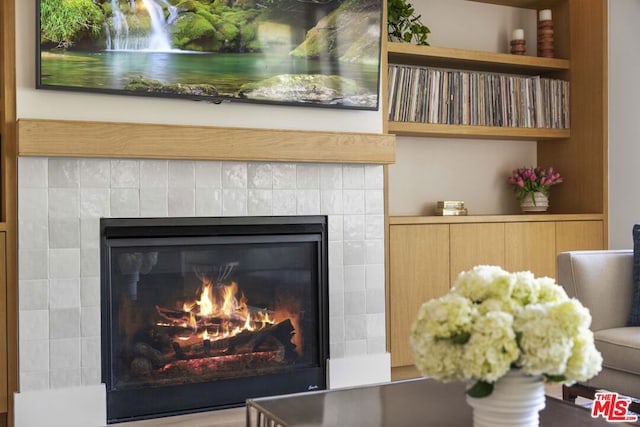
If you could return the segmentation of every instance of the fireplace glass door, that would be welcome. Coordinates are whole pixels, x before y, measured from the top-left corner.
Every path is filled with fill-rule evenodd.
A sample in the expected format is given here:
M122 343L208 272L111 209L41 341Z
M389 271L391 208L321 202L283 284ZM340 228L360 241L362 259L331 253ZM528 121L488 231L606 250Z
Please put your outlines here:
M208 219L110 219L102 221L103 241L102 255L103 273L103 379L107 387L107 417L112 422L240 405L248 398L325 388L325 365L328 354L327 324L326 221L324 217L260 218L247 217Z

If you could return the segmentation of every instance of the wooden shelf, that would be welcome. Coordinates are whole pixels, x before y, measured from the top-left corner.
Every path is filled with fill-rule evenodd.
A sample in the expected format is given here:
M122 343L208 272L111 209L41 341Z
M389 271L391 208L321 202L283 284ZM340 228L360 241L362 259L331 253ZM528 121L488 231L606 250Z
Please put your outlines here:
M472 223L493 223L516 222L546 222L569 221L600 221L604 220L604 214L552 214L543 213L539 214L494 215L478 215L456 216L389 216L389 225L426 224Z
M538 9L549 8L558 4L563 0L466 0L469 1L506 6L523 8L532 9Z
M18 124L18 156L108 157L133 158L252 161L279 161L388 164L395 162L395 135L356 133L277 130L128 123L26 119L19 119Z
M570 138L570 129L527 128L507 127L470 126L439 124L432 124L409 122L393 122L389 121L387 129L388 133L394 134L399 136L442 137L468 138L475 139L506 139L529 140L549 140Z
M408 43L387 42L388 63L461 69L470 70L512 73L527 75L535 75L552 72L559 72L569 70L570 66L570 61L566 59L550 58L545 58L523 55L519 55L429 46L420 46Z

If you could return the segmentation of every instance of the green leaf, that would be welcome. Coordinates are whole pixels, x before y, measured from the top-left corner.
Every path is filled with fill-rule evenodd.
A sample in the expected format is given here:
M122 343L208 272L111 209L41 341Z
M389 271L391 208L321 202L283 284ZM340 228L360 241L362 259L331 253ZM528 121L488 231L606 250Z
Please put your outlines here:
M566 380L566 376L564 375L550 375L544 374L545 380L548 382L562 382Z
M493 383L489 383L484 381L479 380L470 388L466 392L466 394L472 397L477 398L481 398L489 396L493 391L494 387Z
M456 344L464 344L468 342L471 336L472 335L468 332L461 332L454 335L450 338L453 343Z
M421 15L415 13L414 7L405 0L388 0L387 9L388 33L390 37L399 39L409 43L413 41L419 45L428 45L427 39L430 29L421 22Z

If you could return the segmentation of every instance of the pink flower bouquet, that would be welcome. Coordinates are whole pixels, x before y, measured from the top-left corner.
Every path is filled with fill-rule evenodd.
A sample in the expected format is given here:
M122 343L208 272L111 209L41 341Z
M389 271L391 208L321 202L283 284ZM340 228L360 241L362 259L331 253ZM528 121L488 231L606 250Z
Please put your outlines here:
M507 182L513 186L517 199L521 202L529 194L537 192L543 193L548 198L550 186L564 182L559 173L554 171L553 167L544 168L536 167L530 167L528 168L520 168L513 170L512 174L507 178Z

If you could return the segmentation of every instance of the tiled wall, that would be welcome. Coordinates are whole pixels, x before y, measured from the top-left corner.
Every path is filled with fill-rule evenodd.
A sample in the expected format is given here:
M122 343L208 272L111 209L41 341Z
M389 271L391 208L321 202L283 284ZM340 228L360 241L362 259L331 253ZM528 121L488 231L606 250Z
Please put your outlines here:
M43 158L24 157L18 162L19 244L20 387L22 392L100 383L100 334L99 217L228 216L265 215L329 215L330 350L332 359L385 352L384 231L383 200L383 167L376 165L306 164L200 161Z

